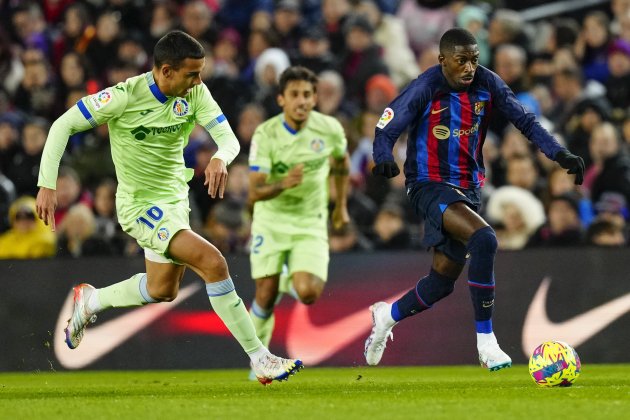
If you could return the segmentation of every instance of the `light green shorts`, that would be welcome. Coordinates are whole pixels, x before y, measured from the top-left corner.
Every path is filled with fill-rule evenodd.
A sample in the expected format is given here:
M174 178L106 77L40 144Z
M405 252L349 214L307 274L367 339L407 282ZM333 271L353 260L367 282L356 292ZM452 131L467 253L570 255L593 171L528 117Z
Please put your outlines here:
M119 222L125 232L132 236L145 251L145 255L155 257L155 253L166 260L156 262L175 262L169 257L167 252L169 244L174 235L181 230L190 229L189 218L190 209L187 200L174 204L163 204L135 203L131 205L127 203L117 203L117 211Z
M299 234L290 235L280 230L272 230L254 226L252 230L252 240L250 252L251 273L253 280L281 273L283 264L287 263L290 275L296 272L308 272L327 282L329 258L329 244L326 236L321 234L317 235Z

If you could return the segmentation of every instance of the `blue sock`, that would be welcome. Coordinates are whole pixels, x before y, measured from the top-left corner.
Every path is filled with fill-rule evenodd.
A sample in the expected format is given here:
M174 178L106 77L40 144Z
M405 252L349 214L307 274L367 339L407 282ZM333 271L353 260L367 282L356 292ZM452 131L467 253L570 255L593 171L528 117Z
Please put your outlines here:
M479 333L492 333L492 325L491 320L493 312L495 295L494 260L497 248L497 241L495 233L491 227L485 227L476 231L471 237L468 243L468 250L470 254L470 261L468 273L468 283L474 310L477 329Z
M454 289L455 279L450 278L439 273L431 269L429 275L418 281L417 285L404 295L398 300L392 304L391 315L394 320L398 322L403 319L416 314L429 308L436 302L449 295Z
M493 332L492 321L490 318L489 320L481 321L476 321L476 331L477 333L481 333L488 334Z

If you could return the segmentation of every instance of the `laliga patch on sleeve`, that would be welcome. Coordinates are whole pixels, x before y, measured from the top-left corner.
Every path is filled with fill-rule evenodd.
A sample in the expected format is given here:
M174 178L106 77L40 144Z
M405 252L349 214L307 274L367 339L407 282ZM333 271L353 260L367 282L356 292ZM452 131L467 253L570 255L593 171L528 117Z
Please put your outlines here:
M108 88L90 96L89 99L91 103L95 110L98 110L104 107L110 103L112 99L112 93Z
M389 107L385 109L376 126L381 129L383 129L394 117L394 111L390 108Z

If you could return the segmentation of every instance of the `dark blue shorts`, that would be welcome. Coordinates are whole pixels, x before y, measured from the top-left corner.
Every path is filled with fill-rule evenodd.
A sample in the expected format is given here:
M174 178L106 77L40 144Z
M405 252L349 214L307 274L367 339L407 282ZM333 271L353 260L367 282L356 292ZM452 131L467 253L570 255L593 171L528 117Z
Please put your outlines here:
M411 186L408 190L408 197L417 214L424 220L424 236L421 244L429 248L433 247L451 259L461 264L465 264L467 252L465 245L449 236L443 229L443 213L450 204L457 202L463 202L476 212L479 211L481 200L480 189L459 189L446 184L438 183L424 183Z

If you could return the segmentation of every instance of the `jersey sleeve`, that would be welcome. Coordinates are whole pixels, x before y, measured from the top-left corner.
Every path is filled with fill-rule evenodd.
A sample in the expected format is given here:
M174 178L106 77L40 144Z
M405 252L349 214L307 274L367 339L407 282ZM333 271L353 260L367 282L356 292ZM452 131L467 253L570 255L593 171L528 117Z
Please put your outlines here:
M106 123L111 119L118 117L123 114L127 106L129 94L127 90L129 88L123 83L119 83L118 85L104 89L92 95L87 96L79 100L76 104L85 120L93 127Z
M559 151L564 149L547 130L542 127L533 113L527 111L518 100L513 92L499 76L493 73L489 72L489 82L491 93L495 99L495 107L518 129L550 159L553 161L555 156Z
M263 128L260 125L256 130L252 138L250 148L249 161L250 171L255 172L260 172L269 174L271 171L272 160L271 158L270 141Z
M347 147L348 143L346 137L345 132L341 124L335 119L333 119L332 135L334 143L332 154L334 158L340 159L344 157L347 151Z
M202 126L209 132L219 149L213 158L218 158L222 160L227 164L231 163L238 154L240 150L240 144L221 109L217 102L215 101L206 85L202 83L200 86L200 93L195 112L195 116L196 122Z
M425 79L421 76L413 81L384 111L377 124L375 131L375 137L373 149L373 157L376 164L386 161L393 161L394 159L392 152L393 147L402 132L407 129L414 119L419 117L419 110L423 108L423 104L426 104L431 94L431 91Z
M68 110L53 123L49 131L42 154L38 177L38 187L43 187L55 190L59 165L70 136L76 133L88 130L93 127L92 122L85 118L85 114L77 104Z

